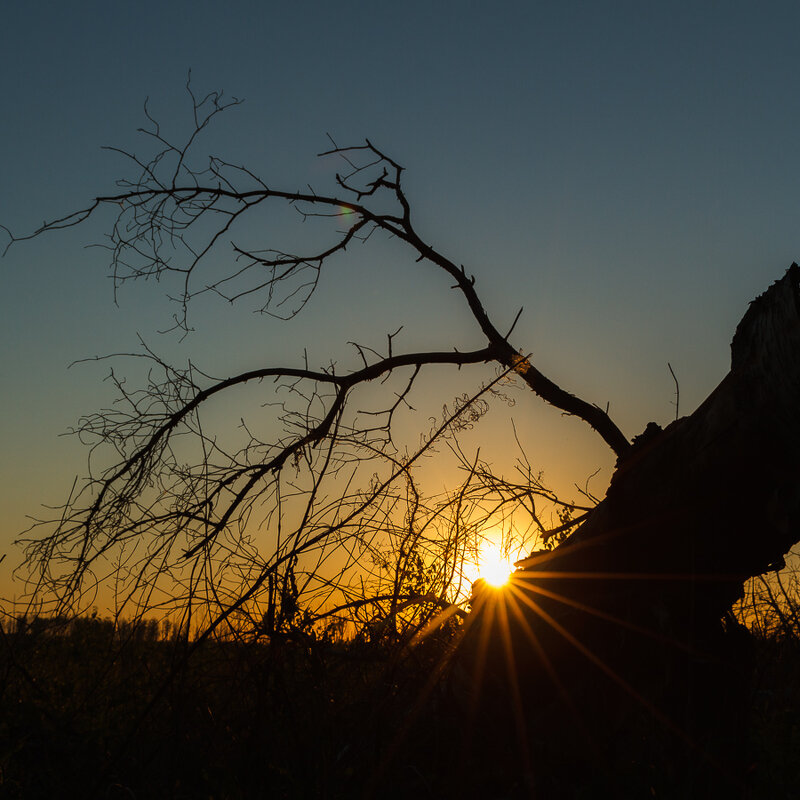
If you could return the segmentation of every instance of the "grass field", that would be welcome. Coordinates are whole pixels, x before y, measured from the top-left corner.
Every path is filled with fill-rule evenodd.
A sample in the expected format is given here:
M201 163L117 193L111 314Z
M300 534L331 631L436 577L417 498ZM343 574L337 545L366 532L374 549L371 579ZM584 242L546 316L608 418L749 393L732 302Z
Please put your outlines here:
M574 768L581 756L547 758L552 774L532 777L521 768L512 730L490 730L474 715L456 669L434 677L451 644L442 637L412 651L356 641L283 640L267 644L208 643L184 663L185 643L160 639L157 626L128 632L124 647L109 622L85 619L54 631L45 629L4 633L0 669L0 796L11 798L213 798L498 797L526 797L531 780L544 788L538 795L580 797L598 797L598 782ZM747 755L748 795L755 798L792 798L797 796L800 743L800 647L795 639L753 636L756 658L750 698ZM626 764L623 752L604 778L609 796L634 797L648 766ZM654 774L650 796L670 796ZM558 732L561 741L569 741L569 730ZM550 739L553 730L532 735Z

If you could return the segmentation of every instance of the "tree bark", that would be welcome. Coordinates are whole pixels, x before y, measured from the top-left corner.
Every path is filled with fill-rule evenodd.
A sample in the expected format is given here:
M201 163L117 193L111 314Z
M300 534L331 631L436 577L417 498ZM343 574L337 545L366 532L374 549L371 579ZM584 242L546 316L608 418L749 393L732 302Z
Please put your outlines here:
M794 265L750 306L734 334L730 372L696 412L661 429L652 423L618 461L606 497L579 528L552 553L535 553L520 564L509 587L499 594L484 589L475 598L463 649L474 678L474 693L488 700L480 713L496 717L498 694L507 696L518 730L526 729L524 750L548 753L549 770L579 730L586 734L581 760L594 750L600 770L625 762L628 779L640 781L630 792L646 791L657 773L661 793L692 796L741 793L743 784L748 658L747 638L726 613L742 593L745 580L783 565L783 556L800 537L800 267ZM543 748L543 725L550 745Z

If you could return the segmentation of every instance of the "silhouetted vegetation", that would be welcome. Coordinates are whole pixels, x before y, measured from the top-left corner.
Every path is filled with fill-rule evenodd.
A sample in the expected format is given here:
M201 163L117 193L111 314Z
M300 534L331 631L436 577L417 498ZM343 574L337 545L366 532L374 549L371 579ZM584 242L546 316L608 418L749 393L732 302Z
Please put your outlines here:
M532 781L541 797L681 797L675 777L664 770L667 742L655 734L645 743L635 741L636 730L610 732L593 743L603 760L592 764L568 715L537 735L542 757L527 777L521 771L517 738L507 714L475 716L463 675L451 669L432 681L453 645L453 636L443 632L412 649L358 640L332 641L326 637L282 638L260 643L211 641L183 664L186 642L153 623L133 625L92 617L69 620L31 620L4 633L0 670L3 691L0 697L0 796L11 798L89 797L116 798L228 798L479 797L526 797ZM747 701L750 735L745 754L749 797L792 798L796 793L800 703L800 639L778 629L752 634L755 674ZM560 752L553 744L572 740L573 746ZM639 729L658 730L652 723Z
M10 617L3 634L2 788L8 796L195 797L591 797L790 796L798 704L792 673L799 664L796 589L774 574L800 536L800 424L795 413L800 385L800 268L796 264L749 307L733 337L731 371L695 413L628 439L604 409L555 385L511 339L521 308L506 329L492 321L478 293L476 277L419 236L399 164L371 142L321 153L338 164L332 194L276 188L246 167L195 151L214 117L237 103L216 92L198 99L188 85L193 120L188 135L173 141L146 109L148 156L120 151L132 172L114 190L12 242L87 223L107 208L115 215L106 239L116 288L136 279L174 280L174 330L190 335L189 309L197 295L214 294L284 319L302 313L318 286L319 274L355 243L391 239L458 294L483 346L468 351L446 337L436 349L402 353L398 329L376 343L353 343L354 364L263 363L222 379L163 359L144 343L139 353L118 355L109 377L119 396L112 407L82 418L76 433L93 448L88 474L50 519L39 521L23 541L30 602L25 618ZM514 466L504 475L462 446L463 434L519 388L590 427L618 459L604 499L576 486L580 503L553 494L516 440ZM504 548L524 553L507 588L492 590L468 577L490 525L501 527ZM427 398L422 376L477 370L469 392L446 388L440 412L421 420L412 404ZM445 453L457 478L448 490L426 493L420 465L435 452ZM298 213L303 233L277 225L287 245L252 241L260 223L275 237L271 219L257 216L275 206ZM85 614L103 589L112 600L113 620ZM133 370L135 381L120 373L120 360ZM225 401L224 419L208 409Z

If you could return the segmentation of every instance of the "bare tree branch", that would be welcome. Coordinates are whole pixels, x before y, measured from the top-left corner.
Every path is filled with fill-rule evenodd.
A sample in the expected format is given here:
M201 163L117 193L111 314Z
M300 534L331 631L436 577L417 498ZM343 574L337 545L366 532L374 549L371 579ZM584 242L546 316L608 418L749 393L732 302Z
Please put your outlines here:
M509 340L522 309L504 336L491 320L478 295L475 278L420 237L412 222L412 207L402 183L403 167L368 140L351 148L334 145L319 157L338 159L346 168L335 176L335 193L276 188L249 169L216 156L197 156L201 135L218 114L240 102L216 92L197 97L188 82L193 128L177 145L145 106L146 126L140 130L151 150L149 157L113 148L132 166L133 177L118 181L118 191L99 195L81 209L42 224L29 235L11 236L11 244L88 222L105 209L114 213L107 241L115 290L130 280L177 278L175 327L187 334L191 299L208 292L233 302L251 297L261 311L286 319L300 313L316 289L320 273L351 247L380 233L403 241L413 258L445 273L461 295L486 344L465 353L454 347L398 354L395 339L401 330L387 335L385 350L353 342L362 365L354 370L268 365L222 379L212 379L190 363L182 369L166 362L146 347L135 356L151 366L145 384L133 390L114 368L109 376L120 398L114 407L83 418L76 432L102 464L70 498L44 535L24 539L36 586L52 590L63 608L80 601L84 588L115 574L121 602L151 609L164 602L192 620L202 606L207 635L243 615L258 629L261 613L270 632L296 623L300 594L319 609L339 606L365 610L378 606L352 601L347 581L372 581L372 595L392 597L384 612L396 628L409 584L426 573L440 605L453 602L464 580L454 565L467 557L480 525L493 518L512 519L512 508L526 508L528 530L543 540L575 524L566 518L580 507L560 502L528 468L516 483L494 476L488 466L458 453L467 475L461 489L430 505L417 489L411 466L438 441L479 420L498 382L518 378L549 404L588 423L619 456L630 444L604 410L564 391L540 372ZM411 411L418 380L431 369L493 363L498 376L458 399L410 457L394 439L398 416ZM252 246L252 229L282 209L295 210L298 221L316 223L316 232L302 252L290 246ZM257 388L263 413L242 415L236 435L216 431L207 409ZM356 405L364 387L379 379L387 397L375 407ZM555 524L541 517L541 504L564 509ZM160 588L166 577L179 592ZM447 567L430 566L442 556Z

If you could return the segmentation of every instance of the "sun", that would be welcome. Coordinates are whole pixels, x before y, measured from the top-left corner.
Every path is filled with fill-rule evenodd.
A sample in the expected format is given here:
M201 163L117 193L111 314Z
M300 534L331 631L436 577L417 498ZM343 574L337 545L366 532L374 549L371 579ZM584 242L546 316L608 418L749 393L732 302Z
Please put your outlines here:
M492 587L499 588L507 584L510 578L514 568L507 554L504 554L497 545L492 544L486 546L481 553L479 564L479 574L482 579Z

